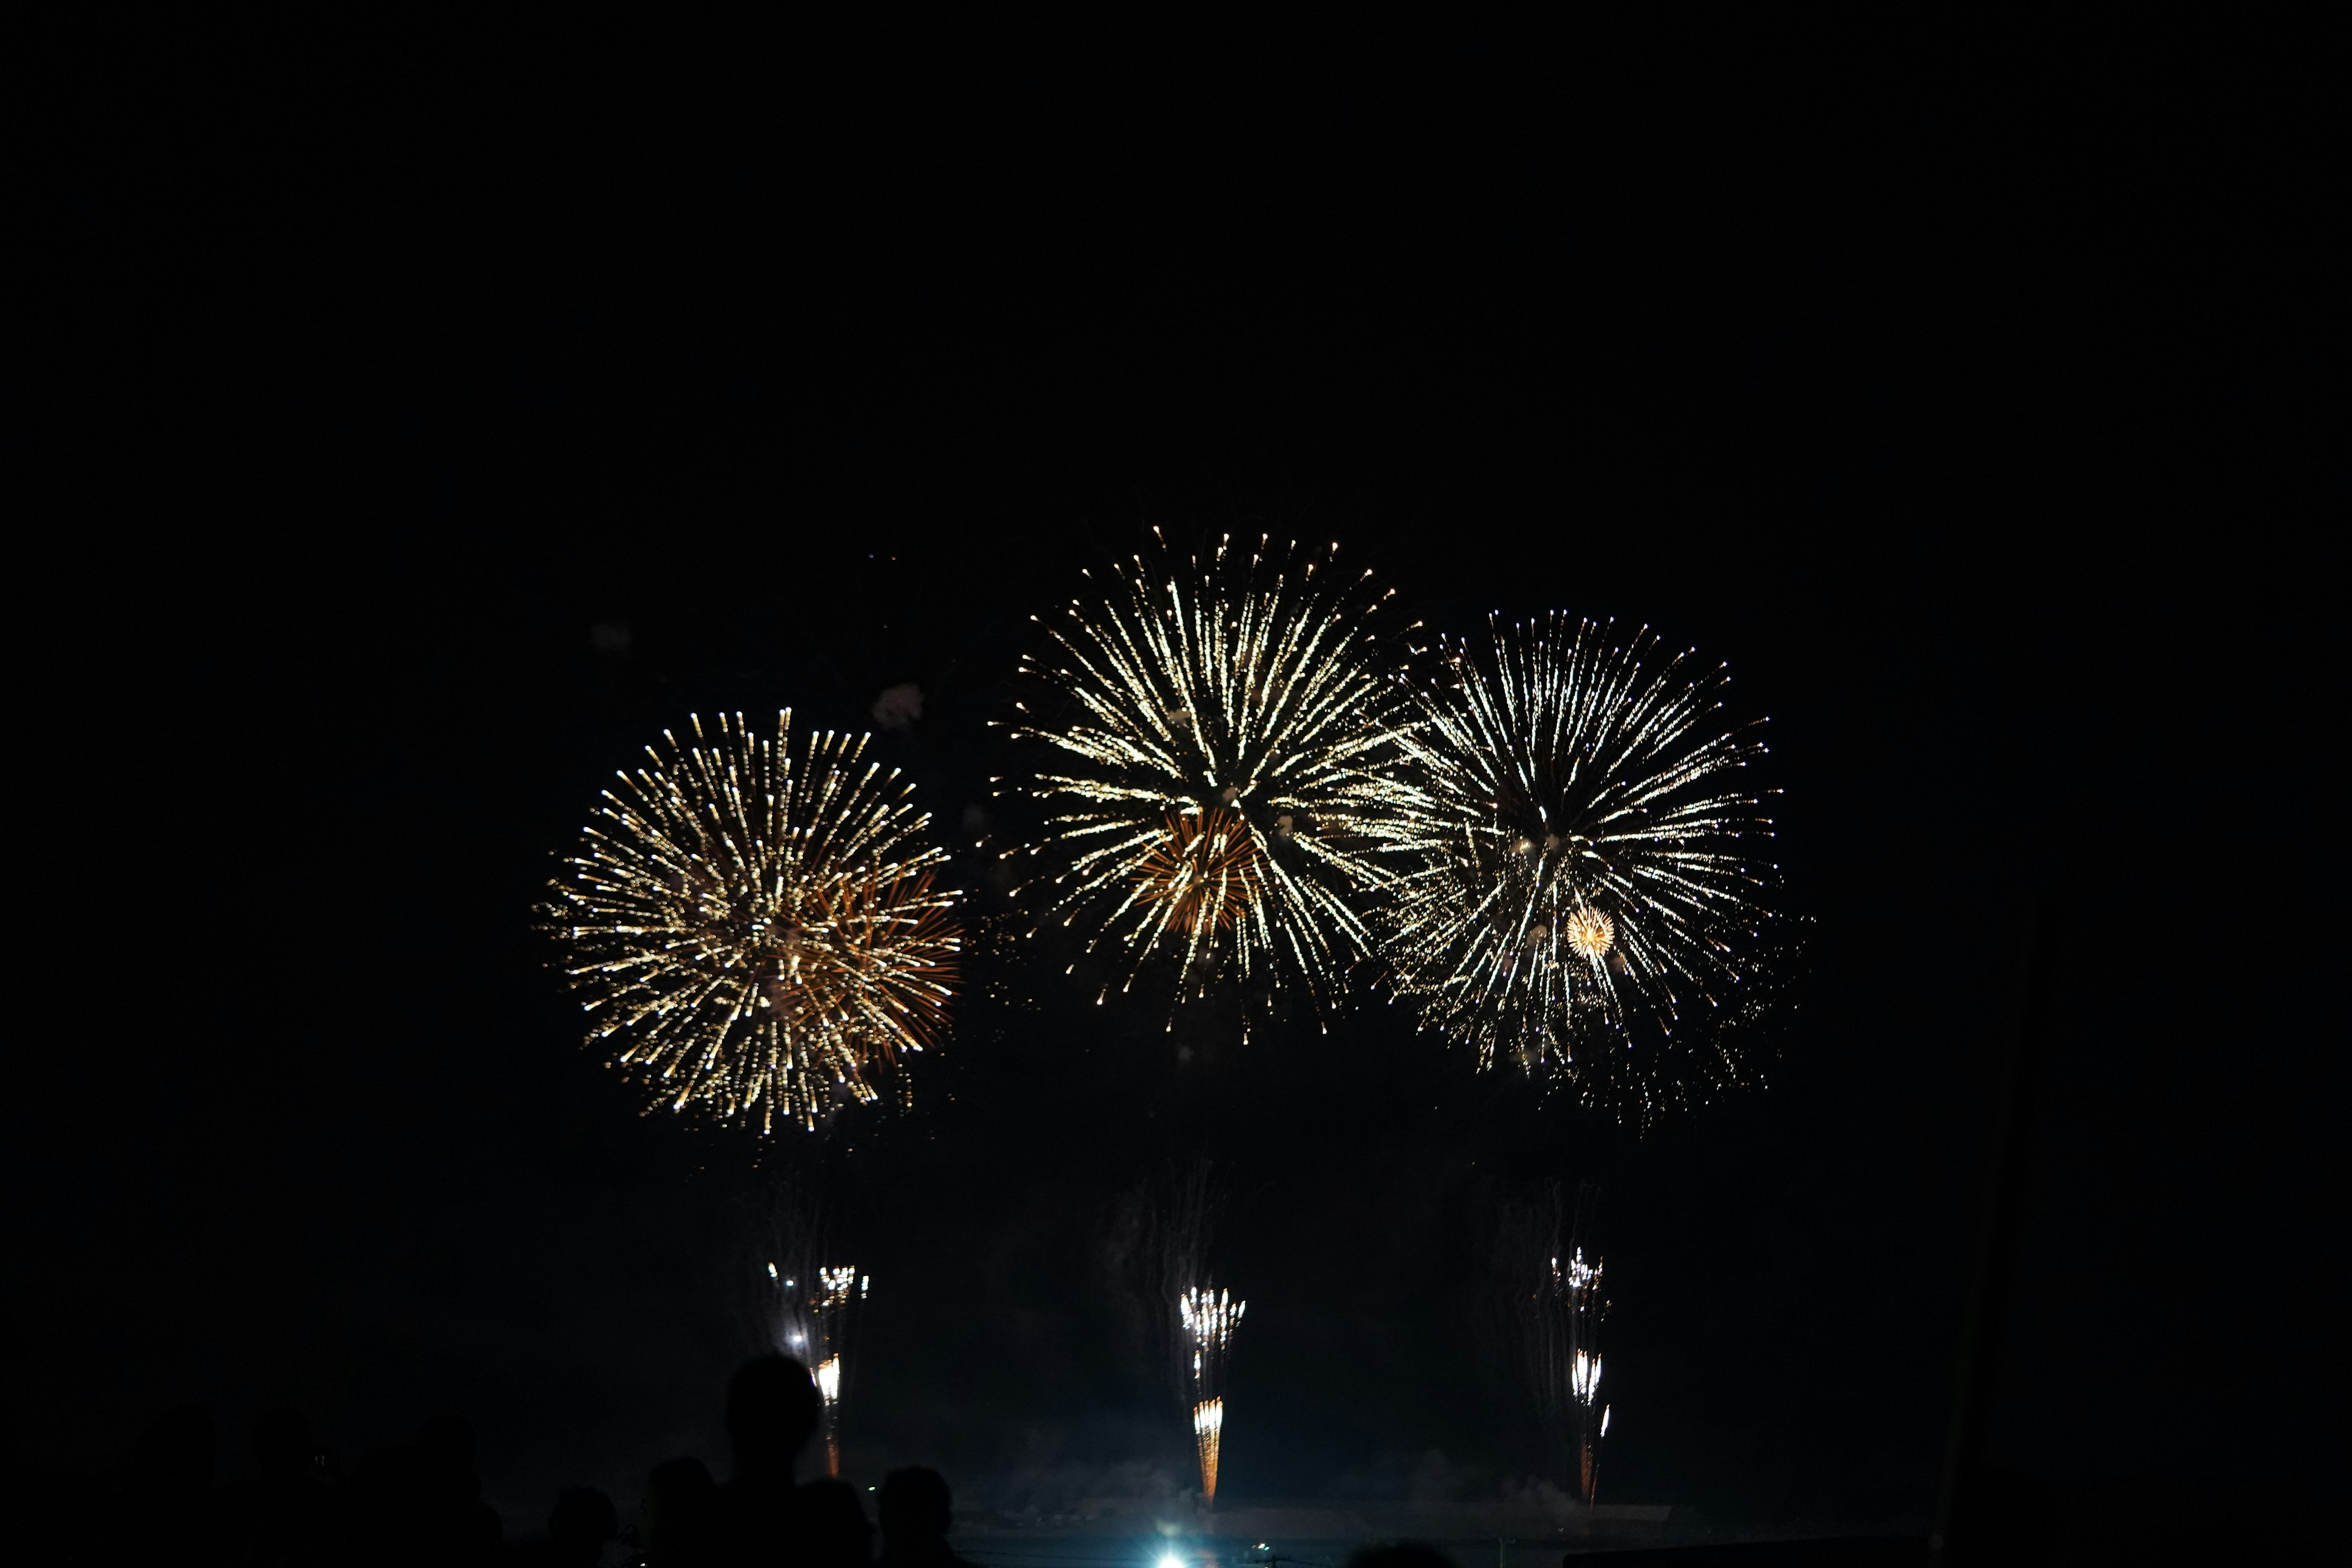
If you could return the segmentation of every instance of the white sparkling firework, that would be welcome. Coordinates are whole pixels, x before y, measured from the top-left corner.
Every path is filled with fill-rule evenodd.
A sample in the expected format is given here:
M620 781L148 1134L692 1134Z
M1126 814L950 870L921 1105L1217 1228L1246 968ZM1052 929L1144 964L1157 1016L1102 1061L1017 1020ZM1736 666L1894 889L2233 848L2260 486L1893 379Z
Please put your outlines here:
M1666 653L1645 632L1619 644L1605 626L1557 617L1494 631L1489 646L1441 645L1442 675L1421 690L1419 721L1397 731L1409 759L1411 869L1391 884L1382 923L1397 992L1415 1007L1423 1027L1475 1047L1482 1066L1504 1060L1562 1073L1582 1099L1642 1117L1739 1078L1727 1027L1759 1005L1753 960L1771 911L1760 902L1770 868L1758 861L1770 828L1741 770L1765 751L1753 731L1726 724L1722 672Z
M875 1100L893 1079L904 1099L903 1053L922 1050L943 1028L959 950L951 891L933 883L945 853L919 839L928 819L910 804L911 787L864 758L866 736L812 735L795 756L786 711L771 736L754 736L739 715L693 721L688 742L667 731L644 767L620 774L552 888L543 918L568 951L567 975L584 994L592 1043L612 1042L619 1063L650 1085L659 1105L753 1122L765 1133L784 1121L813 1127L839 1102Z
M1047 625L1051 651L1026 669L1048 687L1024 702L1015 735L1046 749L1027 785L1047 805L1047 841L1011 854L1043 857L1024 883L1046 917L1081 929L1090 951L1113 960L1111 987L1125 991L1156 962L1175 972L1177 1001L1196 1000L1218 981L1238 982L1262 997L1294 984L1325 1005L1337 999L1370 941L1357 900L1388 876L1379 856L1395 840L1397 720L1405 709L1400 679L1385 668L1368 621L1380 602L1364 583L1335 584L1331 557L1269 551L1263 540L1248 561L1222 542L1207 562L1122 564L1095 600L1076 601Z

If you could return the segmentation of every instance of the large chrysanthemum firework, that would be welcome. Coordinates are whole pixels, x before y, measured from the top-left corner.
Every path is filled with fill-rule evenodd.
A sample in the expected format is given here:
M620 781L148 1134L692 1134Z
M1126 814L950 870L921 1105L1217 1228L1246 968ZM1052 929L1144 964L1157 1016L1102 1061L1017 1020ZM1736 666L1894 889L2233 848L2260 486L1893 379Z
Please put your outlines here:
M1405 708L1401 682L1381 665L1369 620L1379 603L1364 581L1338 584L1330 559L1265 548L1246 559L1223 542L1205 562L1122 564L1099 602L1076 601L1049 626L1051 652L1026 668L1048 687L1024 702L1016 734L1045 748L1028 781L1048 808L1047 841L1013 854L1043 857L1025 886L1047 916L1084 930L1091 951L1109 954L1119 990L1154 963L1174 971L1180 1003L1227 980L1267 997L1288 983L1329 1002L1370 942L1356 900L1386 877L1376 856L1396 835L1374 821L1395 808L1396 718Z
M1443 676L1421 693L1421 722L1401 732L1411 759L1412 869L1394 882L1383 914L1388 952L1400 994L1415 1005L1424 1027L1475 1046L1483 1065L1500 1059L1561 1070L1587 1101L1648 1113L1738 1076L1723 1026L1752 1012L1768 868L1755 858L1769 828L1741 770L1765 750L1752 730L1728 728L1721 701L1722 670L1697 671L1685 655L1667 657L1646 632L1622 645L1602 626L1557 617L1495 632L1489 647L1444 647Z
M900 1056L932 1043L942 1026L958 962L953 893L933 880L945 854L919 838L927 819L910 803L911 787L864 758L866 736L812 735L794 754L786 711L771 736L754 736L739 715L720 715L708 731L698 715L687 744L667 731L646 766L620 774L555 883L544 918L568 951L567 974L584 993L592 1041L615 1044L618 1061L650 1084L660 1105L753 1122L767 1132L784 1121L810 1127L843 1100L873 1101L890 1082L905 1094Z

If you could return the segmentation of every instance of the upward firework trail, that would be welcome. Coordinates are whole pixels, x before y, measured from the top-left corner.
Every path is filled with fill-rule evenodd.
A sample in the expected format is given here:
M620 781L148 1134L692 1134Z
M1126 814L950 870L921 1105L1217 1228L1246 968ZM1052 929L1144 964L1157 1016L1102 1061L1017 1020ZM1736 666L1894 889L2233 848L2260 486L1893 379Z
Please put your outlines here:
M945 853L923 843L910 787L863 758L866 738L824 733L793 751L785 711L771 735L754 735L739 715L693 721L688 742L667 732L644 766L619 775L551 889L542 919L567 950L566 973L584 996L592 1042L612 1042L619 1062L648 1083L657 1104L756 1123L763 1133L786 1121L812 1127L840 1100L873 1101L894 1078L904 1099L903 1056L933 1043L943 1026L958 958L953 893L933 883Z
M1047 842L1013 853L1043 858L1026 881L1045 916L1083 931L1090 952L1109 955L1120 991L1154 964L1173 971L1178 1002L1198 998L1219 982L1239 983L1264 999L1288 984L1328 1004L1339 994L1370 940L1357 900L1387 877L1377 852L1398 835L1376 826L1395 810L1401 684L1384 667L1369 622L1377 600L1363 583L1335 583L1331 556L1269 551L1264 540L1246 558L1222 542L1207 562L1134 559L1048 625L1051 649L1027 670L1045 683L1024 702L1015 737L1042 744L1032 787L1049 810Z
M1763 1003L1753 960L1770 911L1760 903L1770 868L1759 859L1770 826L1742 772L1765 751L1753 731L1729 728L1723 712L1724 673L1664 652L1645 632L1620 644L1605 626L1557 617L1494 631L1487 646L1444 646L1443 675L1421 693L1419 722L1397 731L1409 760L1411 869L1391 884L1384 926L1398 992L1414 1005L1424 1027L1475 1046L1483 1066L1502 1059L1563 1072L1588 1102L1632 1106L1643 1121L1698 1088L1737 1080L1726 1034Z
M1222 1394L1224 1367L1234 1331L1245 1310L1245 1302L1232 1299L1230 1292L1205 1286L1187 1289L1178 1300L1179 1318L1191 1342L1193 1398L1192 1421L1199 1458L1204 1502L1213 1506L1217 1484L1224 1404Z

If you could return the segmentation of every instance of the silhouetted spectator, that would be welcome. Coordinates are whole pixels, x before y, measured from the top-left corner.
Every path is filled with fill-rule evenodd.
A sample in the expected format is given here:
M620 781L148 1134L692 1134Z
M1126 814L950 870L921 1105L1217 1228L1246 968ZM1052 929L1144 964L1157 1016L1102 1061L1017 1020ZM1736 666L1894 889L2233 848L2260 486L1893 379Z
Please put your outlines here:
M877 1514L884 1547L880 1562L884 1568L972 1568L949 1550L945 1538L951 1525L951 1493L944 1479L932 1469L917 1468L894 1470L885 1479L878 1493Z
M420 1461L414 1442L401 1442L371 1450L362 1456L352 1474L349 1501L354 1546L352 1559L364 1568L394 1568L415 1562L425 1545L418 1512L421 1486L416 1476Z
M563 1488L548 1519L546 1542L529 1559L538 1568L593 1568L602 1561L604 1545L616 1538L618 1519L613 1503L603 1491L586 1488Z
M347 1543L342 1498L302 1415L282 1406L266 1411L256 1418L248 1445L255 1473L233 1493L231 1509L236 1545L229 1561L254 1568L303 1568L342 1562Z
M215 1463L215 1430L210 1413L192 1405L169 1411L139 1439L126 1468L120 1530L123 1561L207 1564L219 1562L221 1529L213 1489Z
M786 1563L817 1568L851 1564L865 1568L871 1555L863 1513L855 1494L836 1483L795 1487L793 1466L822 1416L822 1398L805 1367L788 1357L771 1355L749 1361L730 1379L725 1413L734 1457L733 1473L719 1493L719 1534L722 1561L745 1567Z
M838 1479L820 1479L803 1483L797 1489L793 1518L799 1555L792 1560L835 1568L867 1568L872 1561L872 1532L855 1489Z
M480 1500L471 1428L460 1418L447 1415L430 1419L411 1440L370 1452L356 1468L352 1487L357 1562L373 1567L426 1563L466 1566L497 1561L500 1549L500 1524L495 1512Z
M657 1465L649 1475L637 1524L638 1541L654 1568L699 1568L716 1563L714 1532L716 1524L717 1489L709 1470L697 1459L678 1457Z
M500 1549L502 1531L499 1515L481 1500L481 1487L476 1469L476 1439L469 1423L453 1414L431 1417L420 1429L413 1445L416 1454L417 1508L425 1535L436 1545L436 1559L454 1564L495 1560Z

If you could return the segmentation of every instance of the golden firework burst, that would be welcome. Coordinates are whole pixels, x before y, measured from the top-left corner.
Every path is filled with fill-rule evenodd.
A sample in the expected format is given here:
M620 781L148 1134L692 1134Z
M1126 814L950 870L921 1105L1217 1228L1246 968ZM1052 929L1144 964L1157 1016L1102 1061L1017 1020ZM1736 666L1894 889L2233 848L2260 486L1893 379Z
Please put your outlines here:
M1380 603L1362 580L1334 585L1330 556L1272 549L1264 539L1247 559L1223 542L1205 561L1134 560L1115 571L1099 601L1076 600L1051 627L1047 657L1024 668L1045 686L1023 703L1015 738L1042 743L1046 753L1034 775L1015 780L1047 805L1045 840L1008 853L1041 858L1024 891L1118 962L1112 984L1126 990L1154 960L1169 960L1180 1001L1197 996L1220 977L1244 984L1263 999L1293 984L1323 1004L1335 1000L1370 940L1358 902L1389 875L1381 861L1399 836L1372 823L1395 808L1396 720L1406 710L1402 685L1381 656L1370 621Z
M1605 914L1592 910L1578 910L1569 915L1563 926L1563 939L1570 948L1589 961L1599 962L1611 951L1614 937L1614 922Z
M940 1037L958 966L955 894L935 881L944 853L923 843L910 787L864 757L866 736L812 735L795 756L786 711L771 737L753 735L739 715L691 720L688 743L667 731L644 767L620 774L554 883L542 917L567 951L566 974L583 994L592 1043L613 1047L616 1061L651 1087L657 1105L756 1123L764 1133L787 1121L812 1128L838 1102L875 1100L894 1081L903 1100L902 1053L919 1052Z

